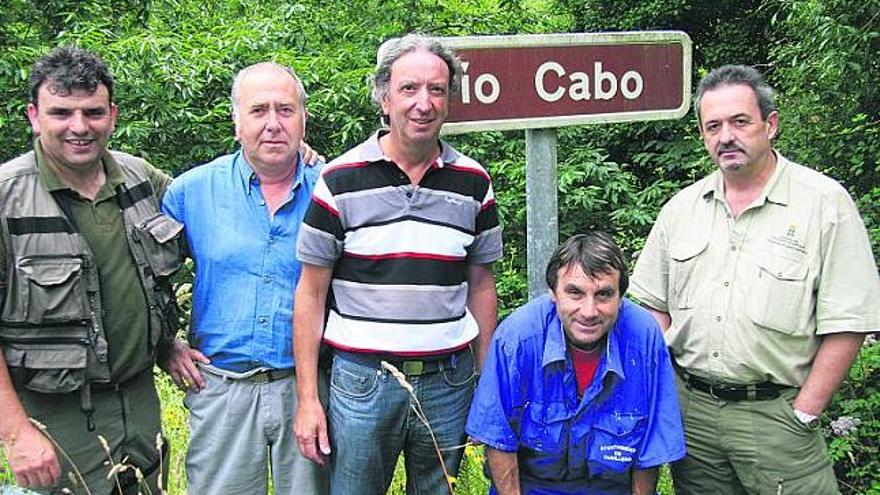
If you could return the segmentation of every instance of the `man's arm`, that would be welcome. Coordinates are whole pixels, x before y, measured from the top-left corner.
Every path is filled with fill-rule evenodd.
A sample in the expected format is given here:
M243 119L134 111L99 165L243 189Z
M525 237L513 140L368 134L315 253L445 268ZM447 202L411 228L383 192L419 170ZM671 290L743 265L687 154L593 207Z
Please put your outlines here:
M477 322L479 331L476 358L476 371L481 370L491 338L497 323L497 295L494 276L491 270L491 265L469 265L468 270L468 287L467 306Z
M632 474L632 495L654 495L656 492L656 487L658 475L658 468L649 468L647 469L633 469Z
M793 403L793 408L800 411L817 416L821 415L850 369L858 354L866 334L846 332L824 335L814 360L812 368Z
M326 298L332 276L332 268L303 263L301 276L295 292L294 313L293 323L297 397L299 404L293 428L302 456L322 466L327 456L331 454L325 413L320 402L318 391L318 359L323 330Z
M514 452L506 452L487 447L486 446L485 450L493 484L499 495L520 495L521 491L518 468L517 454Z
M646 305L643 303L639 304L650 313L654 317L658 324L661 330L664 334L671 325L671 316L667 313L656 309Z
M0 417L4 418L0 424L0 435L10 467L20 487L48 487L60 479L61 471L53 445L29 420L26 412L12 384L4 356L0 351Z

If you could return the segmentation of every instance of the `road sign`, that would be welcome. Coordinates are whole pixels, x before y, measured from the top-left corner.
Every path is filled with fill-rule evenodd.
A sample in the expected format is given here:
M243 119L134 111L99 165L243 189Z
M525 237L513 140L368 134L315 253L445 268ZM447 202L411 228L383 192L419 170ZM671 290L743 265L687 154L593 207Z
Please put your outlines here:
M686 33L675 31L646 31L638 32L459 37L440 39L444 44L456 50L463 62L464 73L457 93L452 102L444 133L458 133L475 131L550 128L589 123L668 119L680 118L688 112L691 87L691 42Z

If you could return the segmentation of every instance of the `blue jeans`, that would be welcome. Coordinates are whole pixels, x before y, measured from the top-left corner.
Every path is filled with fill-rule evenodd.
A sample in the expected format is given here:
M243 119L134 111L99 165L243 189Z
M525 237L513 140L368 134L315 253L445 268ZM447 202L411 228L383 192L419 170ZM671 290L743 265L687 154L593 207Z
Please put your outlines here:
M403 451L407 478L407 494L450 494L445 477L429 430L413 411L415 401L390 373L378 366L378 362L355 362L336 355L333 360L329 398L328 417L332 452L330 460L331 495L385 495L392 480L397 458ZM464 428L475 384L473 352L467 349L458 353L452 365L433 373L407 377L435 436L449 474L456 477L463 453L466 436Z

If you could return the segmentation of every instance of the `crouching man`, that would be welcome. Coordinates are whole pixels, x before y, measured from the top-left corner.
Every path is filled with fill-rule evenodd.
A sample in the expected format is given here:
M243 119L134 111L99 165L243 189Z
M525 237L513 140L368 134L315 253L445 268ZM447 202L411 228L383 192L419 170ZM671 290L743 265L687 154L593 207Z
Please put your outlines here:
M597 232L571 237L554 251L545 273L550 294L534 299L510 315L494 333L466 427L467 433L485 444L494 494L654 494L659 466L682 458L686 452L672 366L662 335L654 318L645 310L623 297L629 281L623 254L609 235Z

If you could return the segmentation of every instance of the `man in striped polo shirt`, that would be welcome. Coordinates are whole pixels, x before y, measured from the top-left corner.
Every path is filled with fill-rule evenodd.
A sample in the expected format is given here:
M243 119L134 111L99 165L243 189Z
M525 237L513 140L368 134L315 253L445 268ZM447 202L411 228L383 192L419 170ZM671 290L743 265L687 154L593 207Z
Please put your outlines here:
M297 254L304 267L296 293L294 331L299 407L294 427L301 453L318 464L330 463L332 494L386 494L399 452L404 452L408 493L448 493L447 474L455 477L463 451L464 427L476 376L496 322L496 290L490 264L501 257L501 235L490 178L480 165L438 139L461 68L455 55L434 39L412 34L382 45L372 93L388 126L332 162L323 171L299 235ZM322 338L334 351L327 419L317 393L317 356ZM413 392L394 379L384 362L403 372ZM325 306L330 308L325 326Z

